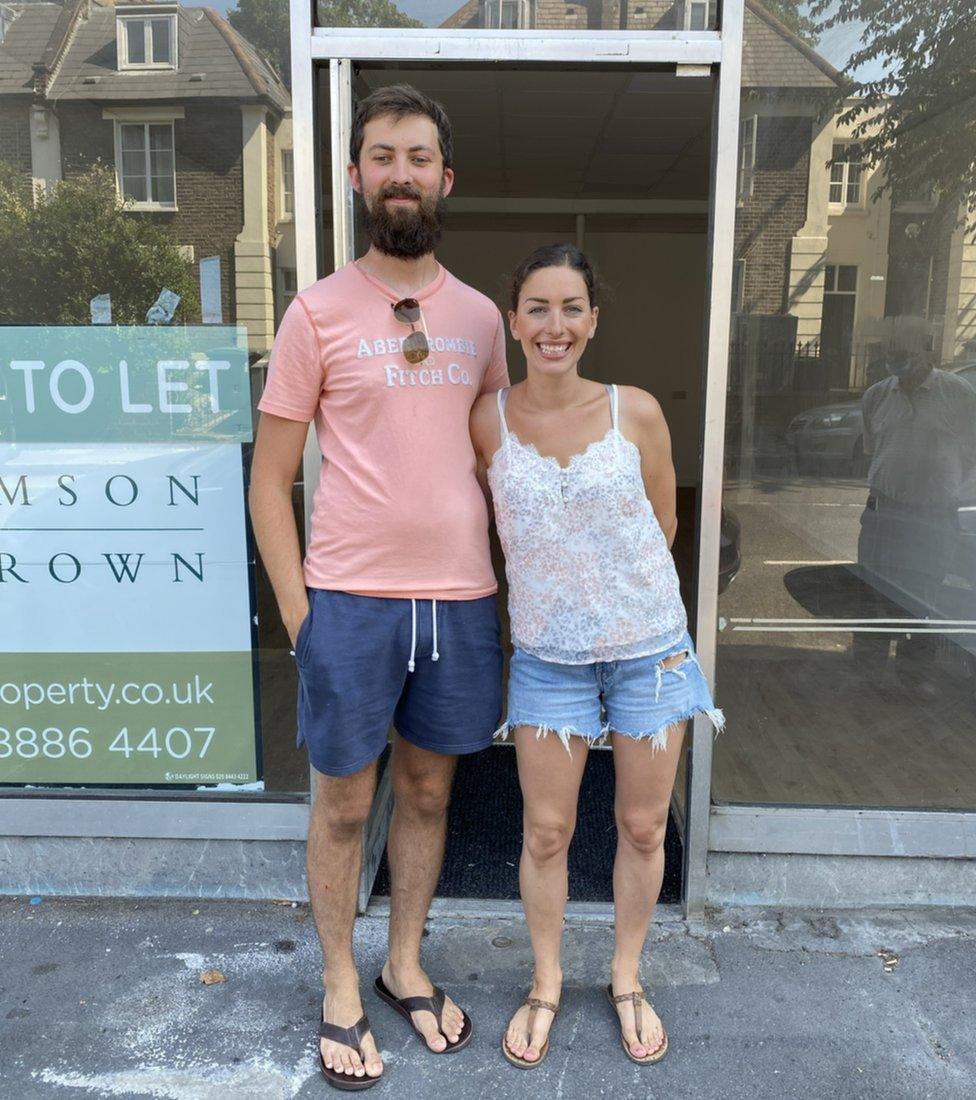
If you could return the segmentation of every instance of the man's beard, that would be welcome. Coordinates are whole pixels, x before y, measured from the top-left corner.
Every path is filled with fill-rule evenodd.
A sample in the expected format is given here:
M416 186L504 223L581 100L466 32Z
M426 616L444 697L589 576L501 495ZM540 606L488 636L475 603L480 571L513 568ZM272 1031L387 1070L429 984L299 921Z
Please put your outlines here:
M446 202L442 194L430 195L413 188L387 187L372 198L372 208L365 201L363 205L366 232L372 245L380 252L399 259L417 259L434 251L441 239ZM384 200L397 197L418 199L417 208L398 207L388 208Z

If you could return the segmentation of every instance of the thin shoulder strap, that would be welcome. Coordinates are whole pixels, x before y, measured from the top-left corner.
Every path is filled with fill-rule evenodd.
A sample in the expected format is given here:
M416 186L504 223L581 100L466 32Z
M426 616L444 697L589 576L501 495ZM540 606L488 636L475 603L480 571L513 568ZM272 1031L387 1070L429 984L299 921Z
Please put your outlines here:
M496 397L498 409L502 439L506 438L508 434L508 429L505 414L505 407L508 396L509 388L505 387L496 391Z
M618 388L616 384L607 384L606 388L610 399L612 428L619 431L619 399Z

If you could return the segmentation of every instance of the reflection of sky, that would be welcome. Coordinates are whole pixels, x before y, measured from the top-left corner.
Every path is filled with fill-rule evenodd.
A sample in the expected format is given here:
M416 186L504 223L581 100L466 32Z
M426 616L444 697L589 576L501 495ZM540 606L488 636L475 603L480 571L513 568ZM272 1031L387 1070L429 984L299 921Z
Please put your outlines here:
M865 24L861 23L846 23L833 28L823 35L817 48L818 52L836 68L843 70L849 58L860 46L860 36ZM461 6L464 0L394 0L404 13L423 22L426 26L436 27ZM884 66L880 61L863 67L853 75L860 80L876 79L883 74ZM224 15L237 6L237 0L211 0L211 6Z
M848 60L861 46L860 38L866 24L862 22L856 21L837 25L824 33L816 46L817 52L839 70L844 70ZM879 78L884 74L886 66L880 61L875 61L869 64L861 66L857 71L847 74L862 82Z

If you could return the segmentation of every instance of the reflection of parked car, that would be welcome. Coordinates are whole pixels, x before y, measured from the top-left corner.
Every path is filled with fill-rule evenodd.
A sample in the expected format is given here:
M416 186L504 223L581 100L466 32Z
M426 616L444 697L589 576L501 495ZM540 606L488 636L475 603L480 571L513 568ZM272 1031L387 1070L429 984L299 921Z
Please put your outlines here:
M863 423L860 400L848 401L815 407L797 414L786 428L786 440L794 456L798 474L826 473L831 472L861 477L867 474L868 460L863 451ZM943 368L960 376L976 389L976 362L967 362L956 366Z
M804 411L793 418L786 431L787 442L794 456L798 473L802 475L830 470L862 476L866 473L866 462L863 447L863 424L860 403L847 401L817 407Z

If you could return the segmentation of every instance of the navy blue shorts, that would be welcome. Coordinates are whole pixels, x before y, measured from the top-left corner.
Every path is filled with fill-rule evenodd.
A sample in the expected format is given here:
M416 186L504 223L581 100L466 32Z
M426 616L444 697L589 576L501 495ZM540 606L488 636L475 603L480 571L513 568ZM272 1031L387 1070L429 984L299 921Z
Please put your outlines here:
M306 744L313 769L329 776L343 776L357 772L378 758L386 744L391 723L402 737L422 748L448 755L468 754L489 747L500 718L502 661L499 624L495 595L473 600L434 601L369 597L328 590L309 589L309 612L297 635L295 652L299 675L298 745Z

